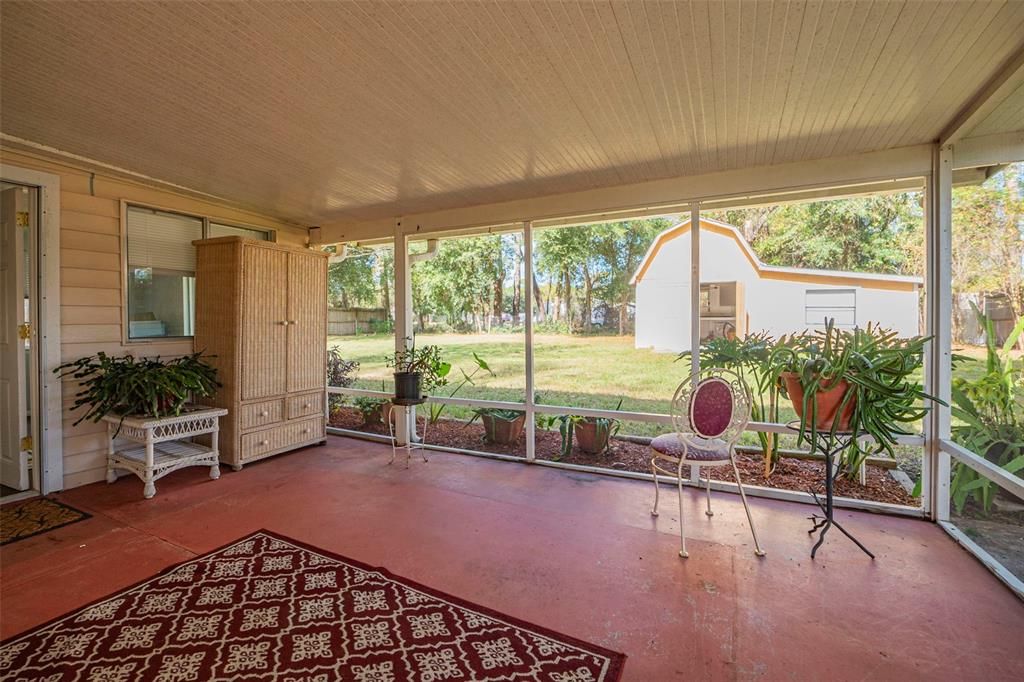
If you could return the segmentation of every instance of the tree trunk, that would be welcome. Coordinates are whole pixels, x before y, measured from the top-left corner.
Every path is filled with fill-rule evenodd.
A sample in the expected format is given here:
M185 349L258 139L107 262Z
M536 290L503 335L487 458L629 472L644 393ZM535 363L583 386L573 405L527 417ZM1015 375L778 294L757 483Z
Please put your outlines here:
M585 262L583 271L585 280L585 288L583 316L583 325L585 332L589 334L592 330L592 300L593 282L589 270L589 265Z
M572 314L572 287L569 270L565 269L563 273L563 292L565 304L565 318L570 334L572 331L572 323L573 319Z
M543 321L546 317L546 310L544 304L544 299L536 277L535 271L532 276L532 286L535 303L536 313L538 321Z

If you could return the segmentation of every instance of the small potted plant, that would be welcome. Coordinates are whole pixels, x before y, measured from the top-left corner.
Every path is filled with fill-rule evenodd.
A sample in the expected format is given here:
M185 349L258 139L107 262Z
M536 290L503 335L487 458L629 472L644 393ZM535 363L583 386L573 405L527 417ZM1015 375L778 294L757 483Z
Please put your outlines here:
M601 454L607 450L611 439L618 431L621 423L616 419L605 417L594 417L575 415L560 415L545 419L545 428L549 428L557 423L561 438L560 457L566 457L571 453L573 437L581 451L591 454ZM620 410L622 403L621 397L615 409Z
M476 408L474 412L474 417L470 420L469 425L479 418L484 428L484 441L493 444L509 445L517 442L523 432L525 421L525 412L518 410L490 408Z
M365 396L359 396L354 399L354 404L356 408L362 416L364 426L382 426L384 423L384 419L390 419L392 405L390 400L385 398L376 398Z
M922 365L926 337L900 338L894 331L870 324L865 328L837 329L832 320L827 320L823 330L780 338L770 355L771 379L778 384L783 395L789 398L799 419L799 442L815 440L819 432L826 432L833 439L838 432L871 435L875 445L864 445L859 438L853 442L847 462L847 473L854 476L867 455L883 451L893 458L897 435L905 433L901 426L919 421L927 414L926 401L938 401L924 392L914 375Z
M76 394L72 409L89 408L74 422L75 426L85 420L97 422L109 414L124 416L134 415L157 418L179 415L189 400L212 395L221 384L216 380L216 369L204 360L201 351L163 362L160 357L137 359L130 355L118 358L102 353L65 363L53 370L62 378L71 378L80 382L80 390Z
M442 360L440 347L433 345L417 348L413 339L409 346L386 357L387 366L394 369L395 396L397 401L419 401L427 394L447 383L447 376L451 369L451 364Z

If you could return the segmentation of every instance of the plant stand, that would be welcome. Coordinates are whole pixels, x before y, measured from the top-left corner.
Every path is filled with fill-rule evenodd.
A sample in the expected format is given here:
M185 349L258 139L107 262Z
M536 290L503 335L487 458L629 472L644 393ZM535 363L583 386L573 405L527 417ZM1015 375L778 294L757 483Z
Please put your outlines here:
M862 435L849 432L837 432L833 441L830 433L819 431L811 446L825 457L825 485L826 491L824 504L814 491L809 491L824 516L819 517L816 513L807 518L814 522L808 534L820 533L810 555L812 559L824 541L826 532L834 526L871 558L875 560L875 555L870 551L838 522L834 518L834 506L833 499L835 478L838 474L838 467L833 464L841 459L841 455ZM790 422L786 427L799 432L799 422Z
M424 429L419 443L413 442L412 437L415 432L416 425L415 416L415 406L425 403L427 399L409 400L395 398L391 401L393 406L404 408L405 431L409 436L404 445L396 445L394 410L388 416L388 424L392 442L392 456L388 463L390 465L394 463L398 449L404 449L406 454L405 461L405 468L409 467L413 450L418 450L424 462L428 462L424 445L426 438L428 420L424 420Z
M143 495L147 500L155 495L155 481L173 471L190 466L210 466L210 479L218 479L220 475L218 446L219 418L227 414L227 409L196 406L186 406L180 415L162 418L106 416L102 419L107 423L108 444L107 467L107 483L114 483L118 477L118 470L128 471L138 476L144 483ZM210 434L210 447L186 440L193 437ZM115 436L142 445L115 448Z

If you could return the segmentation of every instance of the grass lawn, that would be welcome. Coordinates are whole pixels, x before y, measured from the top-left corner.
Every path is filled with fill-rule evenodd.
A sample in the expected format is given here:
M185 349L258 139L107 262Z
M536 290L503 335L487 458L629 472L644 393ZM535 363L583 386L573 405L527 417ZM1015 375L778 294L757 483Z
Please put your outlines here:
M674 354L634 348L633 336L598 336L534 335L535 389L540 402L547 404L609 409L614 409L621 398L623 410L665 414L677 385L688 375L688 365L675 361ZM520 334L419 334L416 339L419 345L435 344L441 347L445 358L453 364L452 381L443 391L448 395L462 376L460 369L470 373L476 368L472 353L478 354L493 370L494 376L478 371L471 385L464 386L457 395L461 397L521 402L525 399L525 361L524 336ZM328 345L340 347L344 357L361 363L356 387L380 390L382 379L386 391L391 391L391 372L385 365L384 356L393 351L394 341L390 334L329 337ZM965 349L956 352L979 357L978 362L961 367L956 375L977 377L983 370L981 349ZM623 425L623 433L653 435L666 430L656 424L629 423ZM452 416L469 417L469 411L463 408L450 408ZM781 421L794 418L795 414L787 406Z

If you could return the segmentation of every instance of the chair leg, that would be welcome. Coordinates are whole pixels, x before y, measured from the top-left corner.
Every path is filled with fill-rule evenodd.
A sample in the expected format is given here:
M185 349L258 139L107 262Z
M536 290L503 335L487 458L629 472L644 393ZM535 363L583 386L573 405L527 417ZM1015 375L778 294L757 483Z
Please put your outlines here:
M766 554L760 547L754 524L745 493L742 485L739 471L734 459L731 460L737 485L738 486L741 498L752 534L755 546L755 555L762 557Z
M710 469L705 468L706 486L706 491L707 509L705 513L709 517L715 516L711 508L711 491L710 486L711 480L710 473Z
M651 516L658 517L659 490L659 484L657 478L657 470L654 463L655 461L652 456L651 463L651 469L655 492L654 503L651 512Z
M682 472L683 463L680 462L677 474L677 480L679 504L679 517L680 531L681 549L678 555L683 558L688 558L688 553L686 549L685 540L684 509L684 494Z

